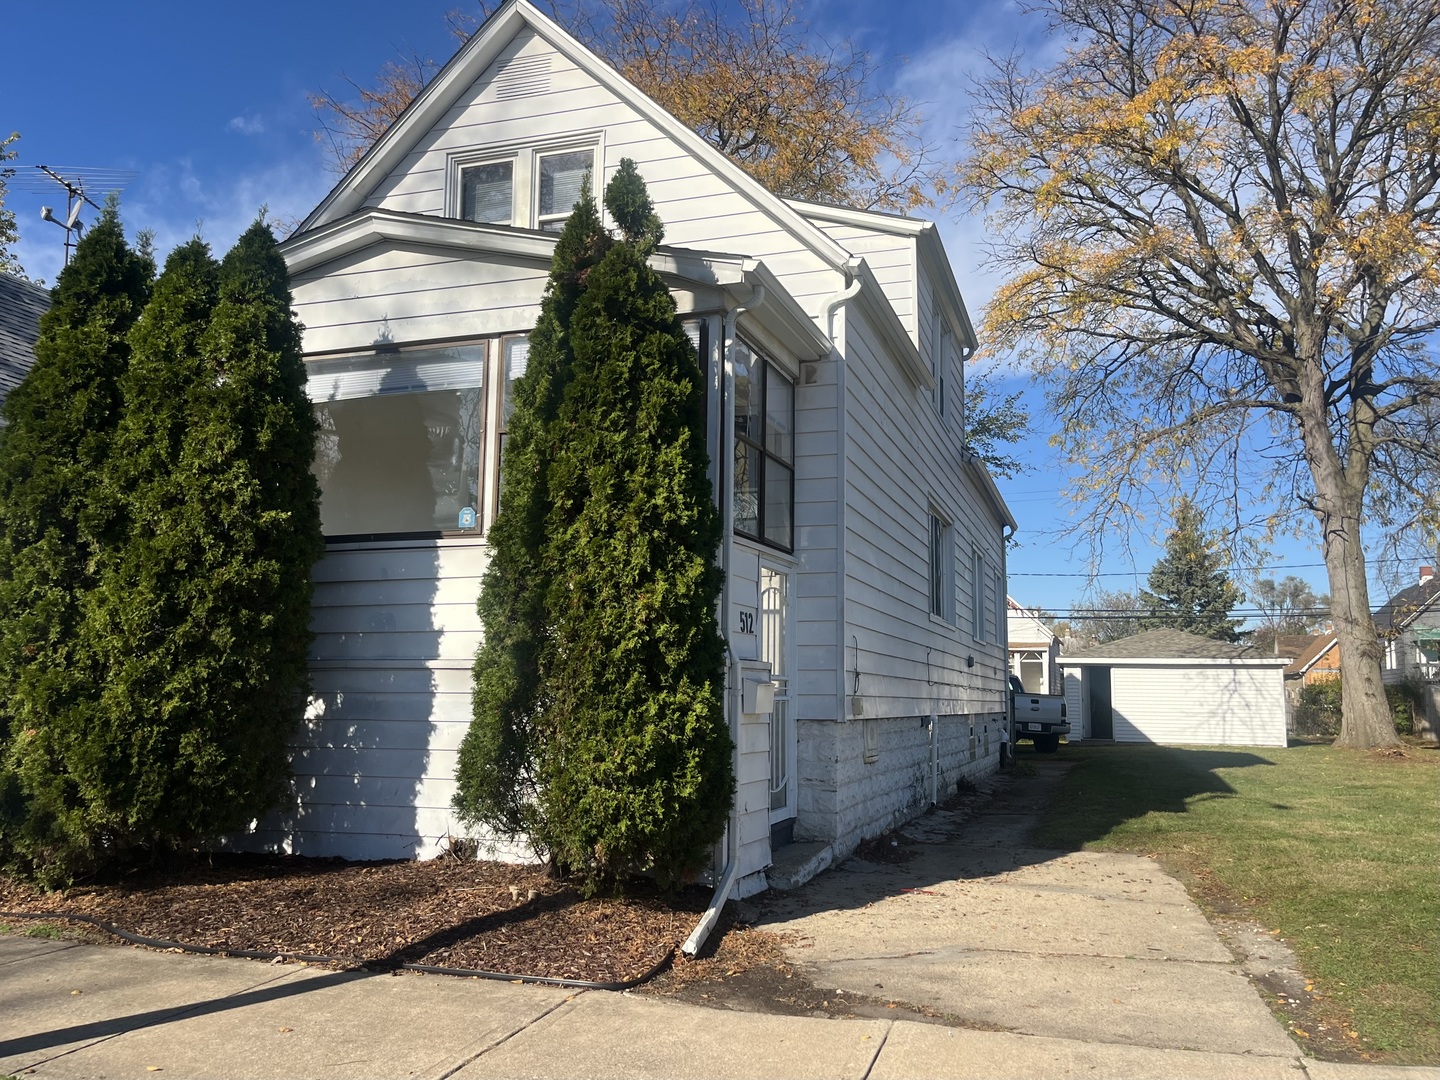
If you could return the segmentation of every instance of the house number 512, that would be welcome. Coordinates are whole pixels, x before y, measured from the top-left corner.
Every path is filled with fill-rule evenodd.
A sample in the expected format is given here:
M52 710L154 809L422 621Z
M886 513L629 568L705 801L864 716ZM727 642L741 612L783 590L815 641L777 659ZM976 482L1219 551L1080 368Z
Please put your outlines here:
M755 611L740 610L738 614L739 622L739 632L742 634L755 634Z

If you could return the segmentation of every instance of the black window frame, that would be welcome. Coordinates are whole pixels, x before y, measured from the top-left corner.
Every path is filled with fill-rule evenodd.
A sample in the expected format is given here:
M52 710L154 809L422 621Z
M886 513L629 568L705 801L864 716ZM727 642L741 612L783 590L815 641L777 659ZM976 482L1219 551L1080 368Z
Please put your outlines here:
M796 381L778 367L772 359L746 341L740 345L751 355L750 373L751 394L759 393L758 407L753 410L761 419L758 439L750 432L742 433L738 425L735 429L735 445L729 448L733 458L742 446L759 452L759 472L755 486L757 494L755 520L757 529L752 533L738 524L735 503L736 491L731 492L730 507L732 527L736 534L788 553L794 552L795 465L794 460L795 426L794 422ZM790 407L788 421L791 455L788 460L769 446L768 429L770 382L772 376L782 379L790 387ZM788 523L788 535L785 543L770 537L767 519L768 496L772 494L770 475L772 462L788 472L788 489L785 493ZM735 410L735 402L730 402L730 409Z

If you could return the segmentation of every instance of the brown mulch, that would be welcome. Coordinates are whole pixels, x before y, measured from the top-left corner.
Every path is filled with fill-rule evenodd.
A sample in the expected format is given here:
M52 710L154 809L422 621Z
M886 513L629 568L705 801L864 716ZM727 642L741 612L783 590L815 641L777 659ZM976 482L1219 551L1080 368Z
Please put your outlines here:
M407 963L594 982L625 982L647 974L688 936L709 898L709 890L695 888L667 900L642 887L628 899L583 898L575 889L532 867L444 858L425 862L354 863L332 860L226 854L197 858L171 868L131 875L120 881L49 893L0 877L0 911L65 913L89 916L137 935L228 951L248 950L327 957L343 964L385 968ZM16 920L9 929L22 933L31 928Z

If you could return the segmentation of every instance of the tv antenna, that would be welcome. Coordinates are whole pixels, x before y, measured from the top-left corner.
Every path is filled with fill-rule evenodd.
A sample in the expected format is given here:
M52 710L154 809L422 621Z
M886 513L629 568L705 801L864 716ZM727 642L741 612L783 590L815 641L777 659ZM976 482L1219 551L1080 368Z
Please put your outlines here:
M53 168L46 165L36 165L37 173L26 178L16 177L13 186L38 192L52 190L50 184L57 184L66 191L67 202L63 219L54 207L44 205L41 209L41 218L65 229L65 262L67 266L72 253L85 228L80 216L86 204L97 210L102 209L86 192L87 184L107 191L120 189L135 175L134 171L61 166Z

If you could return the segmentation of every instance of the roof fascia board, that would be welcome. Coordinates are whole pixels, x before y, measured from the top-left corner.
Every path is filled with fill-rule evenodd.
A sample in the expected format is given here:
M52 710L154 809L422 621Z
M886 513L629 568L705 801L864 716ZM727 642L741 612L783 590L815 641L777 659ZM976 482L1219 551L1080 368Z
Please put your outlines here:
M753 313L772 331L779 334L783 343L800 360L814 360L828 357L833 346L829 338L824 335L811 317L784 287L776 276L761 262L755 261L747 268L745 276L752 289L750 296L740 302L753 298L756 289L763 288L763 301Z
M967 446L964 450L966 467L977 480L983 492L999 515L1003 524L1007 524L1013 533L1018 531L1019 527L981 457Z
M884 233L913 236L918 235L930 223L924 220L877 211L810 202L798 199L785 199L784 201L807 219L816 219Z
M1285 668L1294 658L1282 657L1239 658L1141 658L1116 656L1076 657L1066 657L1062 655L1057 660L1062 667L1077 666L1187 667L1191 666L1218 667L1236 666Z
M495 254L549 266L559 235L371 208L283 243L280 248L291 274L297 277L348 254L383 241L450 250L467 254ZM757 264L750 258L712 253L699 253L661 247L650 257L650 265L664 277L696 284L729 287L744 285Z
M525 24L584 72L627 103L714 170L761 211L771 216L815 255L836 270L844 271L851 262L850 253L680 122L526 0L511 0L492 15L434 78L353 169L301 225L301 231L356 210L371 190L408 154L420 137L434 126L464 90L485 71Z
M934 223L924 222L926 227L918 234L918 246L929 271L932 282L936 282L942 287L935 291L942 297L951 319L957 328L967 354L965 360L978 346L978 339L949 259Z

